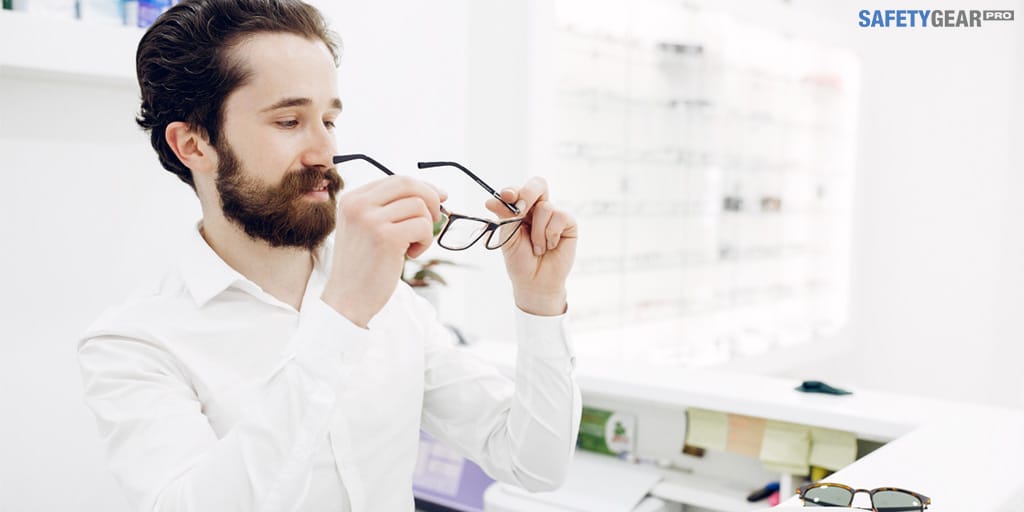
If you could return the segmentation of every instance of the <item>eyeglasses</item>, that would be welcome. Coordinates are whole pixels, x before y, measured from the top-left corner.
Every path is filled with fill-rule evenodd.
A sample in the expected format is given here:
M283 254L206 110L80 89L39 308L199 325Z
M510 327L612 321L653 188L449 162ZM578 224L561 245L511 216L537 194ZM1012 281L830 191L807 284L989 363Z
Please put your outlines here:
M796 492L803 501L805 507L851 507L854 496L861 492L869 494L872 508L863 510L871 510L875 512L907 512L922 511L930 505L931 499L918 493L902 489L890 487L883 487L869 490L865 489L855 489L842 484L832 483L814 483L800 487Z
M485 237L485 247L490 250L498 249L514 238L523 222L523 216L495 222L490 220L449 212L442 204L441 209L444 225L438 237L438 245L449 250L458 251L467 249ZM418 168L423 169L439 167L455 167L467 175L499 201L511 212L516 215L521 214L517 207L501 199L500 194L464 166L454 162L418 162ZM363 154L335 155L332 161L337 164L357 159L366 161L388 175L396 174L369 156Z

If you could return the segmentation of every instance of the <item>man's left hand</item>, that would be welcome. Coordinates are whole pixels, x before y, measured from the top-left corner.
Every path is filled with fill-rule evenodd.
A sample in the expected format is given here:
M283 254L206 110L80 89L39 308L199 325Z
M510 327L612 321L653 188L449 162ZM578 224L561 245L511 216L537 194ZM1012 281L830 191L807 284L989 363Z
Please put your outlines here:
M544 316L562 315L567 308L565 283L574 262L578 235L576 221L570 214L555 207L548 198L548 187L544 178L534 177L528 180L521 189L507 188L500 191L502 199L517 206L524 219L516 236L502 247L507 271L512 283L516 305L526 313ZM517 216L493 197L486 204L487 208L503 220Z

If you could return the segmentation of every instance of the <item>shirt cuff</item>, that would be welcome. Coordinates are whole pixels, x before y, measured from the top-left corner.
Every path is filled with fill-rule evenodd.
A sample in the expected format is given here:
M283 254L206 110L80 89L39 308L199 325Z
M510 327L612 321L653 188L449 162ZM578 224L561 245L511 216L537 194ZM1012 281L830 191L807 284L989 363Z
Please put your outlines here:
M539 316L527 313L518 308L515 308L519 352L524 355L543 358L565 358L575 360L575 352L569 333L569 327L568 314L553 316Z
M303 306L299 318L299 325L294 335L289 351L300 364L311 372L317 379L328 382L334 382L344 374L347 374L356 363L361 360L370 343L370 332L356 325L318 298Z

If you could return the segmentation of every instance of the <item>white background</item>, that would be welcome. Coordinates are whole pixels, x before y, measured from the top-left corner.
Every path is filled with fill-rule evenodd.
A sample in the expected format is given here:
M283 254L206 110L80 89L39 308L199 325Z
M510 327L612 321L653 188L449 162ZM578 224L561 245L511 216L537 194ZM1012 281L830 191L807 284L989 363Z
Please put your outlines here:
M857 10L892 7L848 1L824 3L803 1L768 6L749 0L726 2L723 8L802 34L814 35L853 48L861 58L860 130L856 174L850 325L826 346L731 363L731 369L831 379L846 385L1021 407L1024 328L1018 309L1024 304L1024 155L1024 101L1016 91L1024 89L1024 20L976 29L907 31L858 28ZM146 138L132 123L138 97L133 85L101 85L0 75L0 166L7 181L1 191L4 339L0 345L0 511L127 510L116 486L106 472L92 417L83 404L75 353L76 337L103 308L123 298L150 269L166 261L200 214L192 191L160 168ZM461 159L502 186L544 170L526 168L528 114L530 76L523 61L528 4L512 2L390 0L333 4L324 9L346 43L340 74L344 111L339 136L342 151L367 152L403 173L419 159ZM452 283L444 298L443 315L480 334L507 324L499 278L500 262L492 254L475 257L475 269L448 270ZM478 192L453 180L448 192L465 197ZM1022 1L989 3L984 8L1011 7L1024 16ZM981 8L955 1L943 8ZM481 310L484 296L500 306ZM0 46L28 45L0 37Z

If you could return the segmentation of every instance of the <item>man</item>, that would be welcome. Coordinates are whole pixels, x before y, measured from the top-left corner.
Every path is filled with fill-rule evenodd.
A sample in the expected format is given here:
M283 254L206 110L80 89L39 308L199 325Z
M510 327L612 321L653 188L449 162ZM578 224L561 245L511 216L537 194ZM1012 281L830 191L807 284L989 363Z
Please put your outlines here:
M452 346L429 305L398 280L405 257L419 256L429 246L445 193L412 178L391 176L351 191L336 206L335 197L342 183L334 167L334 125L343 107L336 94L337 46L318 11L297 0L194 0L176 5L155 23L140 41L136 60L142 100L139 124L149 131L162 165L195 189L203 217L182 259L139 296L105 313L85 334L78 348L88 406L95 412L112 471L137 511L383 511L412 509L411 485L420 428L461 451L498 479L534 490L555 489L564 478L574 447L581 405L563 319L566 307L565 281L574 259L577 227L572 217L551 205L544 180L531 179L522 188L501 190L501 200L517 205L526 218L518 233L502 248L517 307L519 346L515 383ZM513 215L494 198L486 206L503 220Z

